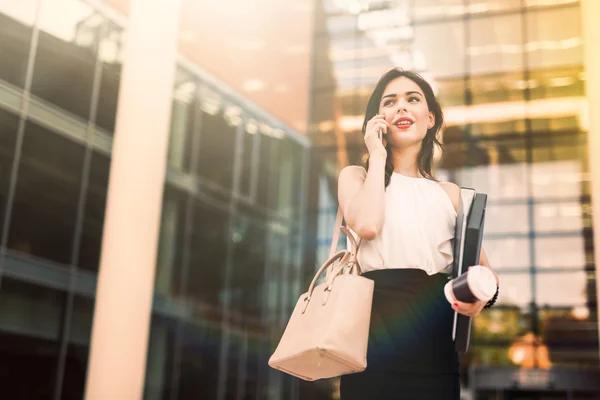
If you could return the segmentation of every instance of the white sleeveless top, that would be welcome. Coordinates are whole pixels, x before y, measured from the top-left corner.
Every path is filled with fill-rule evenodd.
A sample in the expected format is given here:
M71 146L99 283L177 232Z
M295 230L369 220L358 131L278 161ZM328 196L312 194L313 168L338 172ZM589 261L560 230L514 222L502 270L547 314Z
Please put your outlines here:
M358 254L358 260L364 272L380 269L397 268L419 268L431 275L441 272L450 273L453 260L453 247L456 219L456 212L450 198L437 182L423 178L415 178L393 173L385 194L385 219L381 232L372 240L362 240ZM353 235L357 237L356 233L352 231Z

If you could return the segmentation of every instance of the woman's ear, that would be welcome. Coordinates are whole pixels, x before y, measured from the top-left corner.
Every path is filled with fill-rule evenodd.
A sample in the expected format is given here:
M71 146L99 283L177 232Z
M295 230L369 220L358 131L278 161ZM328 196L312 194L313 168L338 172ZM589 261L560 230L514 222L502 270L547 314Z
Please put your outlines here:
M435 116L433 112L429 112L429 118L428 129L431 129L435 124Z

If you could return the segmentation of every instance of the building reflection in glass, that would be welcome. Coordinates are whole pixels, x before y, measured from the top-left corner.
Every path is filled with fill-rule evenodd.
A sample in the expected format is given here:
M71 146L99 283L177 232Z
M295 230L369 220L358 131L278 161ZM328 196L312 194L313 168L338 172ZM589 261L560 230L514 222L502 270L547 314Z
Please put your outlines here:
M320 195L311 199L314 208L319 208L319 244L324 258L336 202L336 173L344 166L337 155L341 141L328 140L337 125L343 132L348 162L358 164L364 151L360 130L368 96L380 75L394 66L418 71L432 83L443 106L446 124L443 134L446 155L437 158L437 177L485 192L489 197L484 245L491 262L500 275L502 284L498 305L475 319L473 346L463 361L465 386L470 386L468 370L472 368L536 366L557 370L565 366L597 368L598 338L588 164L586 99L584 91L585 73L582 57L579 2L575 0L539 1L475 1L449 0L358 2L323 0L318 8L315 31L315 72L318 84L313 87L313 104L331 102L340 108L339 114L314 109L311 134L316 140L313 179L320 177Z

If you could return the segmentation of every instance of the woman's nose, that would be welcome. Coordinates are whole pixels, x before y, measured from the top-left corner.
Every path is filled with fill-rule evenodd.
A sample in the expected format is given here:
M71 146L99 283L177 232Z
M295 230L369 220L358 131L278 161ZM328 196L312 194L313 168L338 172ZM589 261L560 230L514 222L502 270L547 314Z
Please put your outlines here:
M405 102L398 102L398 104L397 113L404 112L406 113L407 111L407 106Z

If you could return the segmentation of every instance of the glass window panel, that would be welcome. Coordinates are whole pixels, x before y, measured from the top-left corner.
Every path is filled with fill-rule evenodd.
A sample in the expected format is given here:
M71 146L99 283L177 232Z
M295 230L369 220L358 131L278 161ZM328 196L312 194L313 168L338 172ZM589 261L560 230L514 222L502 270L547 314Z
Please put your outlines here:
M124 40L124 31L119 27L111 22L106 22L106 32L101 38L98 56L102 67L102 74L100 80L99 96L96 120L96 124L109 132L114 132L120 83L123 56Z
M583 269L586 263L585 258L585 243L583 235L578 235L571 237L537 237L535 240L535 260L537 268L578 268Z
M229 229L229 216L223 211L207 205L195 198L193 208L193 231L190 240L190 264L186 286L182 290L186 297L203 306L208 314L207 318L212 322L220 322L219 314L221 305L221 294L225 287L225 279L228 245L233 240L237 240L239 233L230 238Z
M235 244L233 255L232 270L230 285L226 290L232 295L232 299L235 309L247 317L259 318L261 314L261 307L263 306L262 295L265 286L266 238L266 232L264 228L243 217L239 217L234 224L233 240Z
M470 19L469 24L469 35L471 42L467 50L470 66L470 74L488 74L496 72L522 71L524 66L522 53L523 49L523 39L521 33L521 14L516 14Z
M524 139L516 137L499 137L495 140L488 139L474 142L468 140L468 129L464 126L457 125L445 130L443 134L443 141L446 147L441 167L450 170L454 170L459 180L479 182L483 179L487 179L491 176L496 180L509 179L512 164L517 165L525 159L523 146ZM507 187L507 196L513 192L513 187ZM482 183L488 186L494 186L489 183Z
M575 232L583 230L584 226L584 212L581 202L569 202L542 204L536 204L534 208L534 225L537 232L558 232L562 231L571 232Z
M502 345L491 345L474 343L469 349L469 364L475 366L483 365L506 366L512 366L514 365L509 356L510 347L508 344ZM477 392L479 400L496 400L496 390L488 397L484 397L486 392L482 390L478 390ZM463 365L462 368L467 368L467 372L469 365Z
M237 127L233 125L228 121L223 113L225 106L219 94L205 87L201 89L200 106L202 110L200 140L197 167L195 173L202 178L204 178L230 193L233 188L233 173L237 131Z
M521 71L512 73L491 74L476 76L471 76L469 83L472 100L472 104L479 104L508 102L515 103L515 106L507 105L489 105L485 108L481 107L482 110L486 110L488 115L481 116L485 118L501 117L508 120L506 113L510 113L511 119L524 119L526 106L523 104L525 89L533 84L524 81L524 74Z
M512 136L516 134L523 135L526 130L526 124L524 119L519 119L523 113L518 109L515 109L513 115L515 119L511 119L511 115L507 115L507 118L491 118L487 121L473 122L471 126L471 131L473 136L492 136L503 135ZM523 152L522 157L518 157L517 159L522 160L526 159ZM474 108L473 111L476 111L472 115L477 113L480 109Z
M282 155L279 159L279 188L277 198L278 209L280 214L288 218L296 218L299 210L302 193L301 192L301 182L303 170L307 167L303 165L303 156L306 149L287 137L282 144Z
M472 338L473 344L494 341L512 341L515 337L524 335L530 329L529 318L517 307L508 309L500 308L493 308L481 313L477 318L473 319L473 334ZM502 275L502 287L506 286L504 278L509 276ZM524 280L529 283L528 277ZM490 360L486 360L488 365ZM527 304L523 302L523 305Z
M508 306L515 306L523 309L527 308L533 299L532 297L531 282L531 276L529 272L523 272L525 273L503 274L499 275L501 288L497 303ZM491 265L496 268L497 264L491 261Z
M369 38L352 36L347 37L334 37L329 40L329 48L328 59L332 64L322 64L321 68L325 68L329 65L333 68L332 75L339 89L354 89L361 86L362 79L372 79L372 75L381 74L379 67L374 73L367 71L363 67L363 58L378 58L385 57L386 53Z
M573 97L583 97L585 94L585 84L583 66L573 66L575 67L556 68L541 70L536 70L530 71L530 75L532 83L530 87L530 99L535 99ZM556 115L553 111L552 115Z
M78 265L82 268L89 271L97 272L99 267L106 204L110 165L110 158L103 154L95 152L92 154L89 178L87 189L84 218Z
M4 221L5 213L1 210L5 210L6 205L15 150L15 145L19 121L19 117L12 113L4 110L0 108L0 221L0 226L4 226Z
M581 162L577 160L565 160L567 161L543 162L539 162L531 165L531 188L533 197L542 199L547 198L565 198L570 199L580 197L583 190L582 182L585 177L582 170ZM548 151L540 148L533 149L534 160L541 158L540 152Z
M341 3L335 0L323 0L323 5L325 13L341 13L347 11L343 6L341 5L345 3Z
M178 400L197 399L214 399L218 398L219 373L221 369L220 360L220 353L222 338L222 333L206 324L186 323L183 329L180 348L175 350L180 352L180 364L174 367L179 369L180 373L178 385ZM235 385L233 389L235 395Z
M469 13L477 15L477 14L512 11L520 10L521 6L521 0L468 0L469 4L467 8Z
M311 106L312 124L311 130L315 135L313 139L316 143L315 146L319 146L323 140L327 140L334 137L333 130L335 126L334 122L334 105L337 100L334 90L324 89L313 93ZM353 124L355 126L360 126L361 122Z
M567 309L542 309L538 311L540 330L544 341L548 343L550 360L555 365L574 365L579 367L586 366L596 368L598 360L598 324L594 315L586 305L576 305L571 308L570 304Z
M172 380L174 374L173 367L174 352L176 327L174 321L153 313L151 322L150 335L148 345L148 350L144 396L148 400L171 398L169 396L173 387Z
M443 79L441 78L429 83L431 84L435 83L436 86L435 90L436 98L441 105L444 111L444 118L446 125L455 121L452 117L452 111L454 110L447 108L466 104L465 103L465 82L461 79ZM466 121L462 120L458 121L463 123Z
M545 165L551 165L554 161L559 167L564 167L569 176L572 181L580 182L586 174L584 172L588 172L588 161L587 134L573 134L569 133L561 134L542 134L534 138L533 143L533 161L538 164ZM542 169L547 167L540 167Z
M267 208L277 207L273 198L276 193L279 173L277 166L280 154L281 144L281 139L265 135L261 135L259 140L260 142L260 151L258 171L258 182L256 204L262 207Z
M356 15L338 15L336 16L331 16L327 18L327 31L330 36L341 35L346 34L350 34L356 31L358 27L358 21L360 17Z
M413 68L418 71L425 72L429 75L436 78L445 77L462 77L465 73L465 44L464 23L460 22L450 22L421 25L417 25L414 30ZM430 83L435 86L435 79L429 78Z
M441 173L448 174L445 180L452 180L458 184L466 179L471 175L465 172L466 166L470 161L467 155L469 152L469 143L464 141L466 134L465 125L455 125L447 127L442 131L442 142L444 145L444 153L437 166L440 170L436 171L436 175ZM448 177L452 172L454 175L454 179Z
M23 144L10 230L8 247L35 256L66 264L71 263L71 258L82 173L83 159L85 150L83 146L31 122L27 122Z
M524 165L527 161L526 138L519 136L508 135L506 136L499 136L494 140L483 140L477 143L478 146L483 148L488 152L489 160L489 171L491 179L499 179L502 175L502 171L506 170L509 165ZM493 184L498 182L493 182Z
M90 107L99 36L105 20L88 5L82 1L74 0L45 0L41 2L40 21L40 31L31 91L35 95L86 120L90 118Z
M527 38L528 68L534 70L564 66L580 66L583 62L583 57L581 33L580 7L567 7L563 8L526 12Z
M185 240L186 202L187 204L189 194L174 188L166 184L163 199L160 232L155 280L155 291L160 294L165 295L180 295L183 290L181 281L182 277L183 247Z
M263 293L263 311L265 316L275 318L281 313L282 305L281 297L285 297L281 293L283 289L282 282L282 275L289 267L285 259L285 247L286 245L284 236L276 233L270 232L267 244L268 248L267 259L267 272L265 275L265 289Z
M346 132L355 131L362 131L362 124L367 104L373 88L372 86L368 91L358 90L346 91L341 93L337 93L337 97L334 98L334 104L331 105L331 109L335 112L339 113L337 118L344 118L338 122L338 127ZM324 111L328 111L327 107Z
M50 288L35 285L3 277L0 307L0 360L2 397L8 399L48 399L53 398L59 342L59 335L64 309L64 293Z
M494 235L514 233L528 233L530 227L529 224L529 212L527 204L519 205L502 205L490 202L489 201L486 208L485 225L485 233Z
M487 194L490 201L494 201L524 199L528 197L529 185L528 171L526 163L517 163L513 164L505 164L470 168L466 168L456 171L455 177L455 181L459 186L476 188L476 190Z
M94 299L75 295L73 305L73 311L71 324L71 328L65 366L62 394L62 399L75 399L84 397L84 390L89 353L94 306Z
M542 101L533 101L528 104L527 113L532 122L531 126L534 133L545 134L549 132L576 133L587 130L587 107L584 100L584 75L580 67L564 69L554 69L532 72L531 81L535 83L531 93L532 99L546 99Z
M197 83L190 75L181 70L177 70L173 97L171 119L171 126L169 138L168 165L170 167L189 172L190 166L193 143L192 139L194 130Z
M565 107L566 113L571 115L553 116L533 111L530 110L529 115L531 122L531 129L534 133L543 135L547 133L555 131L564 132L571 132L575 133L583 128L582 123L581 115L579 112L583 109L571 110ZM564 101L561 99L556 99L560 104Z
M587 292L588 288L587 283L587 276L585 271L580 271L565 273L554 273L538 271L535 275L536 283L536 296L535 300L538 307L551 306L567 306L572 307L586 304L588 300Z
M259 134L258 136L259 131L266 131L270 132L272 128L263 123L261 125L256 119L250 119L244 123L242 151L242 164L240 170L241 175L240 182L240 194L247 197L250 196L253 185L253 181L256 177L257 172L255 166L258 161L257 159L259 147Z
M335 87L336 83L333 71L333 57L339 57L343 60L354 57L352 54L344 54L336 55L332 50L332 39L328 36L316 36L314 40L313 51L313 70L312 83L314 89L325 88L331 89Z
M420 0L414 2L412 8L412 12L415 20L419 21L433 19L440 19L455 16L464 15L465 11L464 0Z
M571 5L579 3L580 0L525 0L525 6L529 8L533 8L551 7L561 5Z
M491 265L495 268L528 268L530 265L530 253L529 238L508 237L504 238L493 239L484 238L484 248Z
M20 88L24 88L25 84L28 61L32 35L32 26L34 22L37 4L37 0L28 0L16 2L12 0L0 0L0 40L0 58L2 61L0 64L0 79L4 80Z

